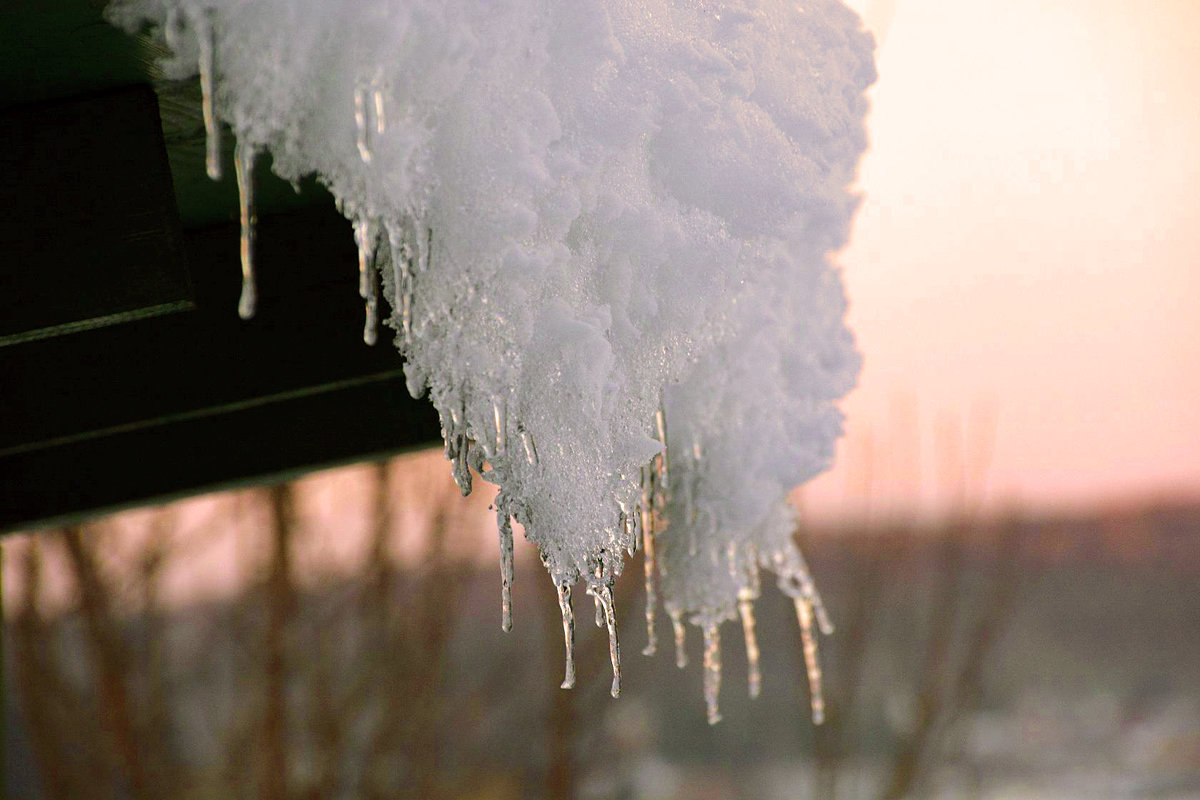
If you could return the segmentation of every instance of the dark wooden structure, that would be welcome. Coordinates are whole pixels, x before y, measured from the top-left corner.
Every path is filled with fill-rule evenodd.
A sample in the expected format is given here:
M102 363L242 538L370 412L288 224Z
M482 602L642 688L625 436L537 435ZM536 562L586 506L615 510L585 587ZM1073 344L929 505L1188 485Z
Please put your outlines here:
M362 344L362 304L357 294L356 257L349 223L337 213L329 196L311 186L297 199L273 201L293 192L263 169L257 259L259 282L259 315L245 323L236 314L240 277L235 192L230 184L178 203L176 192L202 185L202 156L195 140L164 138L157 95L144 80L139 86L123 73L68 98L73 85L64 78L46 89L47 98L30 97L29 83L0 83L0 482L0 531L35 527L133 505L394 453L439 441L437 418L427 402L408 397L399 356L385 328L375 348ZM14 10L0 11L0 50L20 47L9 39L36 26L39 12L52 30L56 18L30 4L16 26ZM85 27L117 48L136 44L119 32Z

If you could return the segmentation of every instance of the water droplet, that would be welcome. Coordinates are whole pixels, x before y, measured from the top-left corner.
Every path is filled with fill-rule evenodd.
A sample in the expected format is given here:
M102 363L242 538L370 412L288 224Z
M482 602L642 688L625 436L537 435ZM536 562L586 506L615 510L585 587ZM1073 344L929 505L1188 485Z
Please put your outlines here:
M610 692L612 697L619 697L620 691L620 656L614 604L612 594L612 588L610 583L603 583L589 587L587 591L595 597L598 605L603 610L603 618L608 630L610 659L613 672L613 678Z
M512 609L511 588L514 578L514 556L513 533L509 514L504 503L498 498L497 503L499 507L497 511L498 519L500 559L502 586L502 631L510 631L512 627Z
M686 631L682 617L682 612L668 608L668 613L670 617L674 634L676 665L678 669L682 669L686 668L688 662L686 648Z
M206 173L211 180L219 180L222 176L221 153L221 132L215 109L215 52L216 44L214 27L213 12L209 10L201 14L196 24L199 41L199 56L198 61L202 99L202 113L206 137Z
M749 695L753 700L760 695L761 687L760 654L756 636L756 624L752 597L747 594L739 597L738 607L743 629L748 667L748 689Z
M820 667L817 641L813 628L813 606L807 598L797 597L794 601L802 637L802 645L810 691L812 717L814 724L821 725L824 720L824 703L822 689L822 676Z
M240 318L247 320L252 318L256 312L257 298L254 265L254 251L256 220L256 213L254 201L253 168L257 153L254 147L239 140L235 146L235 175L239 193L240 225L240 255L242 275L242 288L238 308Z
M703 688L706 705L708 723L713 726L722 720L719 709L719 696L721 680L721 661L719 627L714 624L704 625L703 631L704 647L704 667Z
M565 647L565 676L560 688L567 689L573 688L575 684L574 643L574 617L571 602L572 587L568 584L559 584L557 588L558 600L562 616Z

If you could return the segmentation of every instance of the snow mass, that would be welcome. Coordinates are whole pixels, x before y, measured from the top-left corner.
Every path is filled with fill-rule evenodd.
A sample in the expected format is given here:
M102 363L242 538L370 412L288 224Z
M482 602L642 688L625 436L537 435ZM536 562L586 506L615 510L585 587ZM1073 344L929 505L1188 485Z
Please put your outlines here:
M316 174L354 225L367 318L364 339L373 344L382 295L414 396L427 391L441 417L447 456L465 494L473 471L497 485L504 627L511 625L512 521L520 523L558 587L567 651L566 687L574 683L572 589L594 598L597 622L609 630L616 695L620 673L612 586L632 552L646 550L647 653L656 650L655 603L661 597L679 648L688 621L702 630L709 720L719 720L720 623L740 619L751 665L750 692L758 693L753 607L764 568L795 602L803 631L815 720L822 718L814 627L832 631L794 538L795 519L785 494L829 467L842 426L836 404L855 384L861 361L844 319L847 300L831 255L845 244L858 200L852 188L865 139L866 90L875 78L872 36L839 0L717 2L477 0L116 0L108 17L132 32L150 23L171 52L161 65L167 79L201 78L212 177L219 179L221 122L236 136L235 172L242 198L243 317L254 313L252 167L257 153L271 151L274 171L289 181Z

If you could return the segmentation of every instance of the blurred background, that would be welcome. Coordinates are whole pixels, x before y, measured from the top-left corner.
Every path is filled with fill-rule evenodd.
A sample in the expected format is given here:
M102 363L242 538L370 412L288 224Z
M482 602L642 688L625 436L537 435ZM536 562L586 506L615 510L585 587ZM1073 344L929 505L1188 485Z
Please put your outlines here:
M721 725L705 724L698 635L688 639L689 668L677 670L669 642L645 658L640 554L617 589L625 675L621 699L608 697L607 638L580 617L577 689L561 691L561 625L553 589L528 545L519 542L514 631L501 633L496 539L488 485L461 499L438 452L420 452L3 538L5 787L19 798L453 798L1200 798L1200 315L1196 310L1200 253L1200 55L1194 41L1200 9L1192 0L851 0L881 43L860 209L850 246L840 255L866 369L845 406L848 427L833 470L795 493L799 537L838 630L821 641L828 721L812 726L799 634L791 605L768 587L758 607L764 696L748 700L742 638L726 625Z

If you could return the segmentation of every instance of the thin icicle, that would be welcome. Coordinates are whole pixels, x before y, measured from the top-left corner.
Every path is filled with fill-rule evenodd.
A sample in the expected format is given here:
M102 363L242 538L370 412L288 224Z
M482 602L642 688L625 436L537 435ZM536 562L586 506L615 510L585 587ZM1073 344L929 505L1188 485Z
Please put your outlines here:
M364 342L369 345L374 345L377 340L378 318L378 278L376 268L379 244L379 228L377 223L369 217L364 216L357 219L355 223L355 235L358 251L359 279L359 295L365 302Z
M527 462L532 466L537 466L538 462L538 458L535 443L532 436L523 426L519 426L518 430L526 457Z
M568 584L558 584L557 588L558 600L562 616L565 648L565 676L560 688L569 689L575 687L574 637L574 617L571 602L572 587Z
M603 609L599 596L589 591L593 596L595 608L595 624L597 628L603 628L605 623Z
M355 232L355 240L358 252L359 292L360 298L366 299L370 291L370 271L373 267L376 232L375 224L372 219L364 215L356 219L354 224Z
M612 697L620 697L620 656L614 604L611 583L602 583L596 586L589 586L588 590L597 600L598 606L603 610L603 618L608 630L610 659L613 672L613 678L610 692Z
M748 669L748 690L750 698L755 699L760 695L761 687L760 654L756 634L756 625L753 602L753 597L748 594L740 594L738 604L744 635Z
M714 725L720 722L722 718L719 710L719 696L721 681L721 660L719 627L714 624L704 625L703 631L704 647L704 665L703 688L707 712L707 720L710 725Z
M494 456L498 458L504 456L505 452L506 428L507 423L506 412L506 403L504 398L493 398L492 402L493 410L493 419L495 430L495 445Z
M668 608L668 613L670 617L673 629L674 636L676 663L677 668L682 669L686 668L688 662L686 650L686 631L682 617L682 613Z
M456 484L460 489L462 496L466 497L471 493L473 481L469 463L472 442L464 433L454 433L449 437L448 457L452 459L452 474ZM456 431L461 429L455 425Z
M822 680L817 641L813 628L813 608L811 602L804 597L794 599L797 614L801 629L803 651L809 685L813 723L819 725L824 722L824 703L822 689Z
M802 552L797 547L795 551L796 565L798 572L792 577L799 586L801 596L807 598L811 604L815 613L818 628L823 635L828 636L834 634L835 628L828 615L820 595L812 578L809 568Z
M670 485L669 476L669 464L667 452L668 447L667 432L665 409L660 399L660 404L655 417L657 431L659 440L663 445L663 449L660 455L659 462L659 474L661 487L664 491L669 489Z
M644 557L644 570L646 605L645 613L647 636L647 643L643 651L644 655L651 656L655 654L657 649L657 639L655 627L655 617L657 605L657 595L655 577L656 558L655 541L655 534L646 509L642 507L640 511L642 522Z
M366 90L359 85L354 91L354 114L356 130L356 143L361 160L365 163L369 163L372 159L367 114Z
M393 276L397 301L396 305L400 308L401 330L404 342L407 343L411 337L412 319L412 299L414 278L412 268L412 257L410 249L399 232L389 230L389 241L393 270Z
M377 280L373 274L371 281L372 288L366 300L363 340L366 345L372 346L376 344L378 336L378 305Z
M424 243L418 239L416 258L416 269L418 273L423 273L427 271L430 264L432 245L432 229L426 226L425 231Z
M254 263L254 254L256 215L254 199L253 170L257 152L253 146L239 140L235 146L235 172L239 195L240 221L240 254L242 277L242 288L238 308L239 317L244 320L250 320L256 314L257 296Z
M220 180L222 176L221 151L221 132L215 109L215 51L216 47L213 14L210 10L202 13L197 21L197 30L199 38L199 57L198 61L202 99L202 114L206 137L206 173L211 180Z
M514 580L514 553L513 534L510 517L508 511L502 508L497 510L498 520L500 559L502 586L502 631L510 631L512 627L512 610L511 587ZM502 506L498 497L497 505Z
M387 129L386 120L384 93L382 89L377 86L373 90L373 94L375 118L375 128L377 133L381 135L385 134Z

